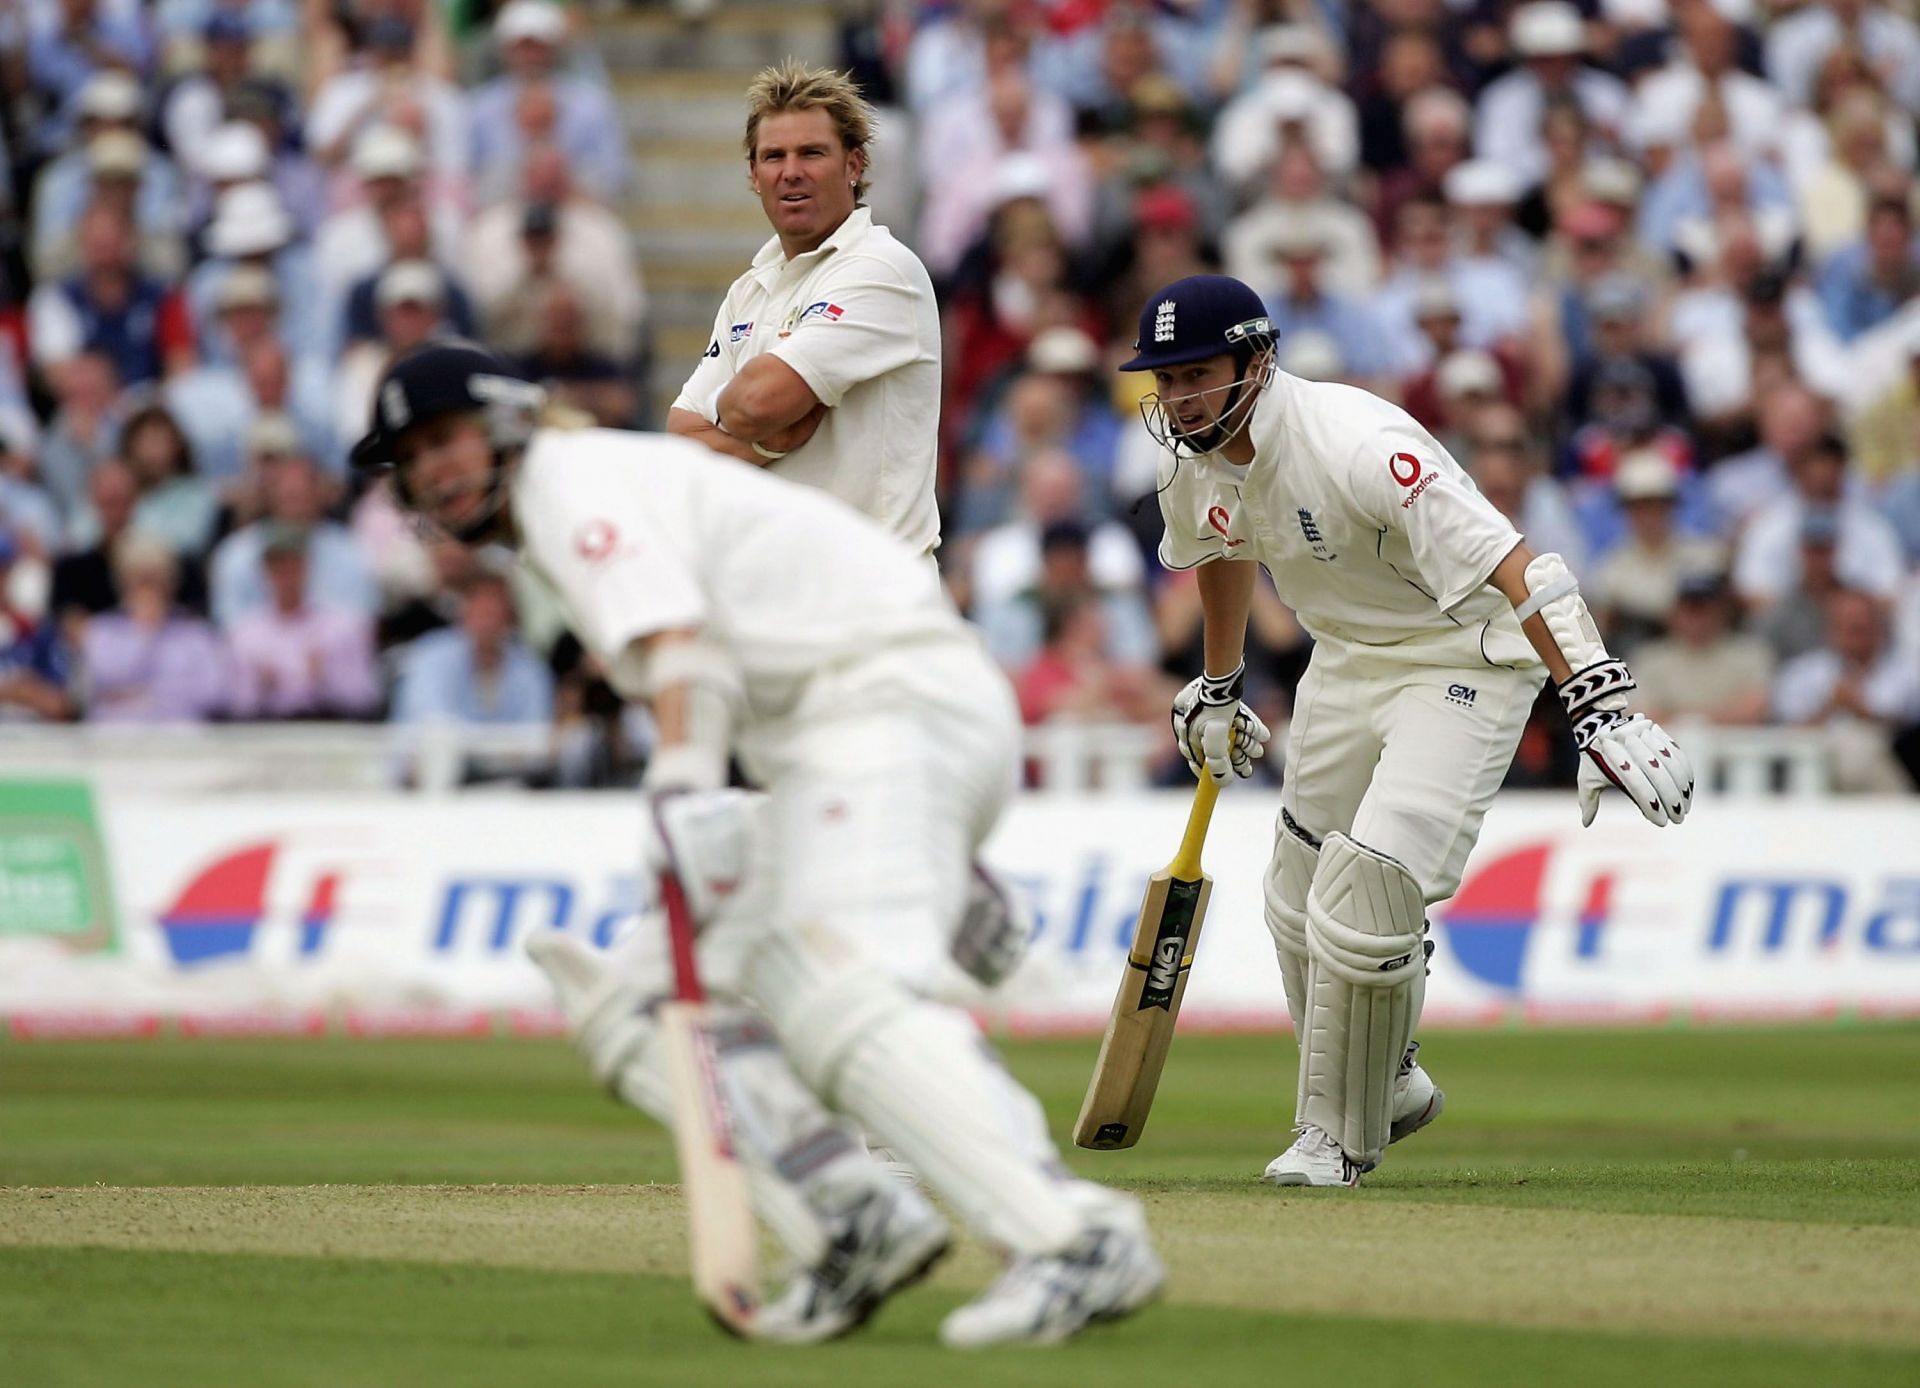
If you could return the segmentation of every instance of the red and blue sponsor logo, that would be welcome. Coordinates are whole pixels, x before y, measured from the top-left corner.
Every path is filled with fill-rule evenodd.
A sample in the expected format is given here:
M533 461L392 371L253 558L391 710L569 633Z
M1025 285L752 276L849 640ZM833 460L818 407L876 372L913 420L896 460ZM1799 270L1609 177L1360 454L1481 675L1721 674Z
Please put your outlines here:
M845 310L839 305L826 301L818 301L804 308L797 321L801 322L814 317L820 317L830 321L838 321L844 314Z
M176 963L191 965L248 953L268 913L267 889L280 844L270 841L236 849L201 871L186 884L158 919L169 952ZM299 919L298 953L311 956L320 950L335 919L340 874L326 871L315 879Z
M1530 945L1543 914L1542 895L1553 846L1549 843L1533 843L1501 854L1467 877L1440 917L1452 952L1470 975L1492 986L1515 993L1522 988ZM1614 874L1602 871L1592 879L1576 922L1574 955L1581 958L1597 957L1611 911Z

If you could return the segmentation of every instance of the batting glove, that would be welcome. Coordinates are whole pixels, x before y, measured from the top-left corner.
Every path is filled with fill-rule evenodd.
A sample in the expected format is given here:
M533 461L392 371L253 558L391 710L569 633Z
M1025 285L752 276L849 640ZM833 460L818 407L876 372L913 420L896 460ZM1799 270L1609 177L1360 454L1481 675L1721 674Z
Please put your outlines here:
M1626 793L1647 820L1656 825L1679 824L1690 810L1695 778L1690 761L1664 730L1643 715L1626 713L1624 694L1635 685L1622 662L1610 658L1573 675L1557 689L1567 709L1581 758L1576 785L1584 828L1595 820L1601 793L1611 784Z
M1252 776L1254 760L1264 755L1264 748L1272 733L1243 700L1245 661L1225 676L1202 675L1181 689L1172 707L1172 725L1176 743L1196 778L1204 771L1217 783L1224 783L1230 774L1244 778Z

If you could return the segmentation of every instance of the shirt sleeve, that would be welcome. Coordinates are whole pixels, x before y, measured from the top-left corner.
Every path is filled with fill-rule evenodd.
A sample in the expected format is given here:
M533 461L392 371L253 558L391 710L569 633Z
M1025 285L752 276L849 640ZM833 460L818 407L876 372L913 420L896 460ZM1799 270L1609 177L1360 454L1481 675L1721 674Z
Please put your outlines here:
M610 664L619 661L635 641L663 631L699 629L709 614L689 558L668 537L669 529L654 498L633 494L641 469L624 469L592 479L600 484L589 488L571 485L585 478L577 472L566 477L567 486L531 480L518 508L529 537L529 557L555 587L583 643Z
M933 359L933 347L920 341L918 291L886 263L868 255L850 259L820 286L821 297L804 307L789 336L770 351L794 369L821 403L834 408L852 387L914 362Z
M717 425L717 398L737 372L736 349L731 340L733 297L729 292L717 311L709 344L671 407L696 413Z
M1201 535L1196 528L1205 512L1196 469L1175 456L1171 451L1165 451L1162 458L1156 484L1164 528L1157 555L1161 564L1169 570L1184 571L1221 557L1221 546L1211 537Z
M1442 611L1451 609L1483 588L1495 567L1521 540L1520 532L1479 491L1471 479L1434 438L1409 421L1379 429L1363 442L1352 458L1347 479L1357 508L1370 523L1405 535L1422 583Z

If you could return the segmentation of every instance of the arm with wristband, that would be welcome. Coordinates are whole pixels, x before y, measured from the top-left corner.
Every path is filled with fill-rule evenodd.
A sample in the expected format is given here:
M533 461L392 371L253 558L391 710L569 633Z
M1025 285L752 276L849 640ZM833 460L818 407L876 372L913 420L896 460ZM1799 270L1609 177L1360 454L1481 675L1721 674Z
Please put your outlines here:
M1498 563L1489 581L1513 603L1525 633L1546 664L1569 717L1580 760L1577 787L1583 827L1593 824L1602 790L1611 785L1626 793L1647 820L1656 825L1681 822L1690 810L1695 778L1689 759L1660 726L1641 714L1628 712L1626 692L1636 687L1625 663L1608 653L1571 572L1558 554L1535 555L1521 543Z
M1196 575L1202 602L1205 673L1188 684L1175 698L1171 721L1176 743L1195 775L1207 774L1217 783L1224 783L1230 775L1251 777L1254 760L1262 756L1271 731L1242 700L1245 673L1244 642L1257 568L1255 564L1212 561L1201 566Z

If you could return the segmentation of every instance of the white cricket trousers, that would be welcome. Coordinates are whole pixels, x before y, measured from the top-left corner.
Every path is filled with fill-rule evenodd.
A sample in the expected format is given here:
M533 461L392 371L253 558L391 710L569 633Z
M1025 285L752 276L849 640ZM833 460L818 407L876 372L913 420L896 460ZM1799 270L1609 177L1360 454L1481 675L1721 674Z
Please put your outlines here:
M948 982L950 940L967 897L973 858L1016 789L1020 717L1007 682L969 633L961 638L917 643L815 678L792 715L775 727L756 730L742 759L765 791L744 891L718 914L711 943L753 953L768 934L799 936L824 961L869 961L915 992L934 992ZM779 981L743 978L752 993Z
M1539 665L1466 667L1423 665L1325 642L1317 646L1296 694L1281 801L1284 812L1317 841L1335 830L1399 861L1409 870L1430 904L1455 891L1488 807L1502 784L1545 674ZM1276 825L1277 836L1287 833L1283 820Z

